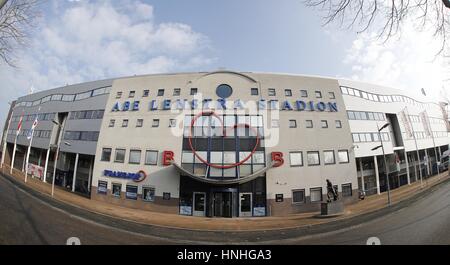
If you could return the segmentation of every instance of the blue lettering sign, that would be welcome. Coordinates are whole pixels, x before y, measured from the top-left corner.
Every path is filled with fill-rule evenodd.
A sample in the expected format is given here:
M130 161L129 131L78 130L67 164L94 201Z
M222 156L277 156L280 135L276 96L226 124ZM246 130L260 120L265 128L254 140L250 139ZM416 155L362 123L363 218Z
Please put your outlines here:
M261 110L265 110L266 108L266 101L263 99L262 99L258 101L258 109Z
M158 109L157 102L156 100L152 100L150 103L149 108L151 111L154 111Z
M120 103L118 102L117 101L114 105L112 110L113 112L120 111Z
M293 109L289 101L285 101L284 100L282 109L285 110L293 110Z
M198 101L199 100L196 99L192 100L191 105L191 109L194 110L198 108Z
M338 112L338 110L337 103L335 102L329 102L328 105L331 113L332 112Z
M226 100L222 98L218 99L218 102L217 107L218 109L222 109L225 110L226 108Z
M128 101L126 101L123 106L122 111L129 111L130 107L130 102Z
M297 110L300 111L304 111L306 108L306 103L303 101L300 100L296 101Z
M134 111L138 111L139 109L139 107L140 101L134 101L132 110Z
M163 102L163 110L170 110L171 108L171 100L167 99L166 98Z
M309 109L310 111L314 111L315 110L314 107L314 103L315 102L311 101L309 103Z
M236 100L234 103L234 109L244 109L244 107L242 102L239 98L239 100Z
M210 104L209 103L213 100L211 99L204 99L203 102L204 102L203 109L210 109Z
M321 102L317 103L317 109L320 111L325 111L326 107L326 104L324 102Z

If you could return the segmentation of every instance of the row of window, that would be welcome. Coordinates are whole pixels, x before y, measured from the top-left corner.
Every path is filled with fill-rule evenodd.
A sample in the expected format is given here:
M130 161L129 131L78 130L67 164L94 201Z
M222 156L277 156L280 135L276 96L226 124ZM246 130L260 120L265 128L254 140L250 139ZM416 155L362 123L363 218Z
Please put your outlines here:
M152 150L146 150L145 152L144 165L157 165L158 159L158 151ZM142 151L138 149L131 149L129 153L128 164L141 164ZM125 163L126 149L115 148L114 162L119 163ZM103 148L102 151L101 161L107 162L111 161L112 152L112 148Z
M375 132L376 133L352 133L352 138L354 143L373 142L380 142L380 134L384 143L390 141L390 137L388 133L384 132L379 133Z
M284 95L287 97L293 97L293 89L284 89ZM276 96L276 88L267 88L268 96ZM259 95L259 88L250 88L250 95L255 96ZM165 95L165 89L156 89L156 96L160 97ZM172 95L175 96L181 96L181 88L174 88ZM299 96L307 98L308 96L308 90L299 90ZM190 95L194 96L198 94L198 88L190 88ZM145 89L142 93L142 97L150 97L150 89ZM133 91L129 91L127 97L132 98L136 97L136 90L131 90ZM314 91L315 98L322 98L322 91ZM116 94L116 99L120 99L124 96L122 91L118 91ZM335 92L328 92L328 99L335 99Z
M104 114L104 110L87 110L85 111L75 111L70 113L69 119L74 120L93 119L103 119Z
M306 198L305 189L294 189L296 190L292 190L292 203L297 204L307 203L306 202ZM310 191L310 201L313 202L321 202L323 199L322 188L320 187L316 187L318 188L311 188ZM342 197L350 197L353 195L352 190L352 186L351 182L346 184L342 184L341 187L341 191ZM336 188L339 186L335 185L334 187Z
M137 119L135 125L136 128L140 128L144 126L144 119ZM159 127L160 123L160 119L153 119L152 123L152 127L155 128ZM121 125L123 128L129 127L129 119L123 119ZM174 119L169 119L169 126L167 127L175 127L176 125L176 120ZM115 119L111 119L108 126L111 128L115 127L116 123L116 121Z
M99 133L98 131L65 131L64 136L64 140L87 141L98 141Z
M70 102L77 101L101 95L108 94L110 93L111 87L109 86L107 87L103 87L95 89L89 91L76 94L56 94L50 95L34 101L26 101L20 102L15 105L15 107L28 107L35 106L48 102L53 101L57 101Z
M306 120L305 123L305 127L308 128L313 128L314 126L313 121L311 120ZM295 120L289 120L289 128L297 128L297 121ZM326 120L321 120L320 123L321 124L320 127L323 128L328 128L328 121ZM335 127L338 128L342 128L342 122L339 120L335 120ZM279 121L277 120L272 120L272 127L279 127Z
M428 117L430 118L428 119L431 124L441 124L446 125L446 123L445 119L436 118L432 117ZM420 123L422 122L420 116L418 115L409 115L411 122Z
M142 188L142 200L148 202L153 202L155 199L155 187L145 186L143 187ZM138 190L138 186L134 185L126 185L126 189L125 196L126 199L137 200ZM112 187L111 192L112 196L119 198L121 198L122 194L121 195L122 185L121 183L112 183ZM106 195L107 194L108 186L108 182L99 180L98 184L97 193L100 194ZM167 195L163 197L167 199Z
M51 136L51 131L49 130L34 130L33 137L38 138L50 138ZM31 129L29 129L21 130L19 136L27 136L30 130ZM11 129L8 131L8 135L15 135L17 134L17 130L15 129Z
M354 111L347 111L349 121L350 120L367 120L384 121L385 119L385 117L383 113L375 112Z
M290 165L292 167L300 167L304 165L303 156L303 151L292 151L289 153ZM319 151L306 151L307 161L307 166L317 166L321 164L320 153ZM329 165L336 164L335 150L323 150L324 165ZM338 163L341 164L349 163L349 159L348 150L337 150L338 158Z
M41 121L48 121L53 120L56 114L54 113L42 113L38 114L38 120ZM35 117L36 119L36 114L33 114L29 115L24 115L23 117L23 121L34 121ZM11 119L12 122L16 122L19 121L21 116L19 115L15 116L14 115Z
M403 102L408 103L419 106L419 107L423 108L427 108L431 107L431 104L423 103L415 100L409 97L401 95L385 95L375 94L356 89L344 86L341 86L341 90L342 94L354 96L366 99L367 100L378 102Z

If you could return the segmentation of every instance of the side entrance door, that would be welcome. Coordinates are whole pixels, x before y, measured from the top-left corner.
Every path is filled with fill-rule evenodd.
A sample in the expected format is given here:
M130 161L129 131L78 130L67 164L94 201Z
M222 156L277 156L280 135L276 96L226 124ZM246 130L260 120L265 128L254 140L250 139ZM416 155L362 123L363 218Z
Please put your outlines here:
M197 216L204 217L206 214L206 207L205 203L206 193L202 192L194 192L193 195L193 216Z
M242 217L251 217L252 215L252 193L240 193L239 200L240 205L239 210L239 216Z

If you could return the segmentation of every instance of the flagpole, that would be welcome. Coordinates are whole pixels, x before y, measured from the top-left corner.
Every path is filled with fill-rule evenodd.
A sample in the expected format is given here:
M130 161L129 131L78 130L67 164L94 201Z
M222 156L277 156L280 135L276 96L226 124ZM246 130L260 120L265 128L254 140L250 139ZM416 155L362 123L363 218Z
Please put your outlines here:
M10 173L11 174L13 173L13 169L14 165L15 157L17 145L17 139L19 134L19 130L16 134L15 138L14 143L13 153L11 162Z
M13 110L10 117L8 124L7 130L6 131L6 135L3 136L3 140L4 140L3 144L3 148L1 162L1 168L3 168L5 158L6 154L7 144L8 133L10 129L10 126L12 118L14 114L14 110Z
M30 140L27 153L25 168L25 184L27 181L28 175L29 159L31 148L33 140L34 134L35 129L38 123L38 117L41 108L39 108L32 125L29 134Z
M420 155L419 153L417 141L413 125L408 111L407 106L405 106L406 114L407 114L407 118L410 124L411 124L411 128L414 141L415 141L416 151L418 159L419 165L419 170L420 176L421 186L423 186L423 180L421 166ZM417 176L416 177L417 179Z
M438 156L436 148L435 140L432 128L431 129L431 125L427 111L425 109L425 114L427 121L427 122L429 129L433 142L434 149L436 162L437 168L437 174L439 175L440 171L439 173Z

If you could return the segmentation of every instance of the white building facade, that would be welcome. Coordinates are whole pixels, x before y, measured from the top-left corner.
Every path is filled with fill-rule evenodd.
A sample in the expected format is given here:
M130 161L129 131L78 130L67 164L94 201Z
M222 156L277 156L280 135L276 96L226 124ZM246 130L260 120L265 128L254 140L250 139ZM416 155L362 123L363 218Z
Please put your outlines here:
M88 146L71 151L71 147L82 141L72 129L68 136L61 139L66 142L63 152L69 157L75 157L74 163L63 163L70 183L77 183L78 158L85 148L95 148L89 168L87 195L94 201L103 201L116 205L153 211L195 216L223 217L280 216L302 212L318 211L327 194L327 179L337 187L341 199L347 204L357 201L361 190L367 195L378 194L398 187L420 181L447 168L443 159L449 151L448 125L439 104L421 102L420 97L407 95L404 91L362 83L331 78L282 74L218 71L216 72L165 74L129 77L111 80L104 92L108 96L94 108L104 111L96 123L97 138ZM16 107L31 116L39 105L51 109L51 105L43 101L27 107L30 95L17 100ZM61 115L62 109L54 110L57 118L70 120L71 114L85 100L92 100L93 93L87 98L73 101L67 115ZM10 129L7 140L6 164L11 156L14 131ZM45 145L33 147L34 149L45 153ZM13 111L12 117L15 122L19 112ZM65 136L68 130L63 127L62 132ZM48 159L42 164L53 164Z

